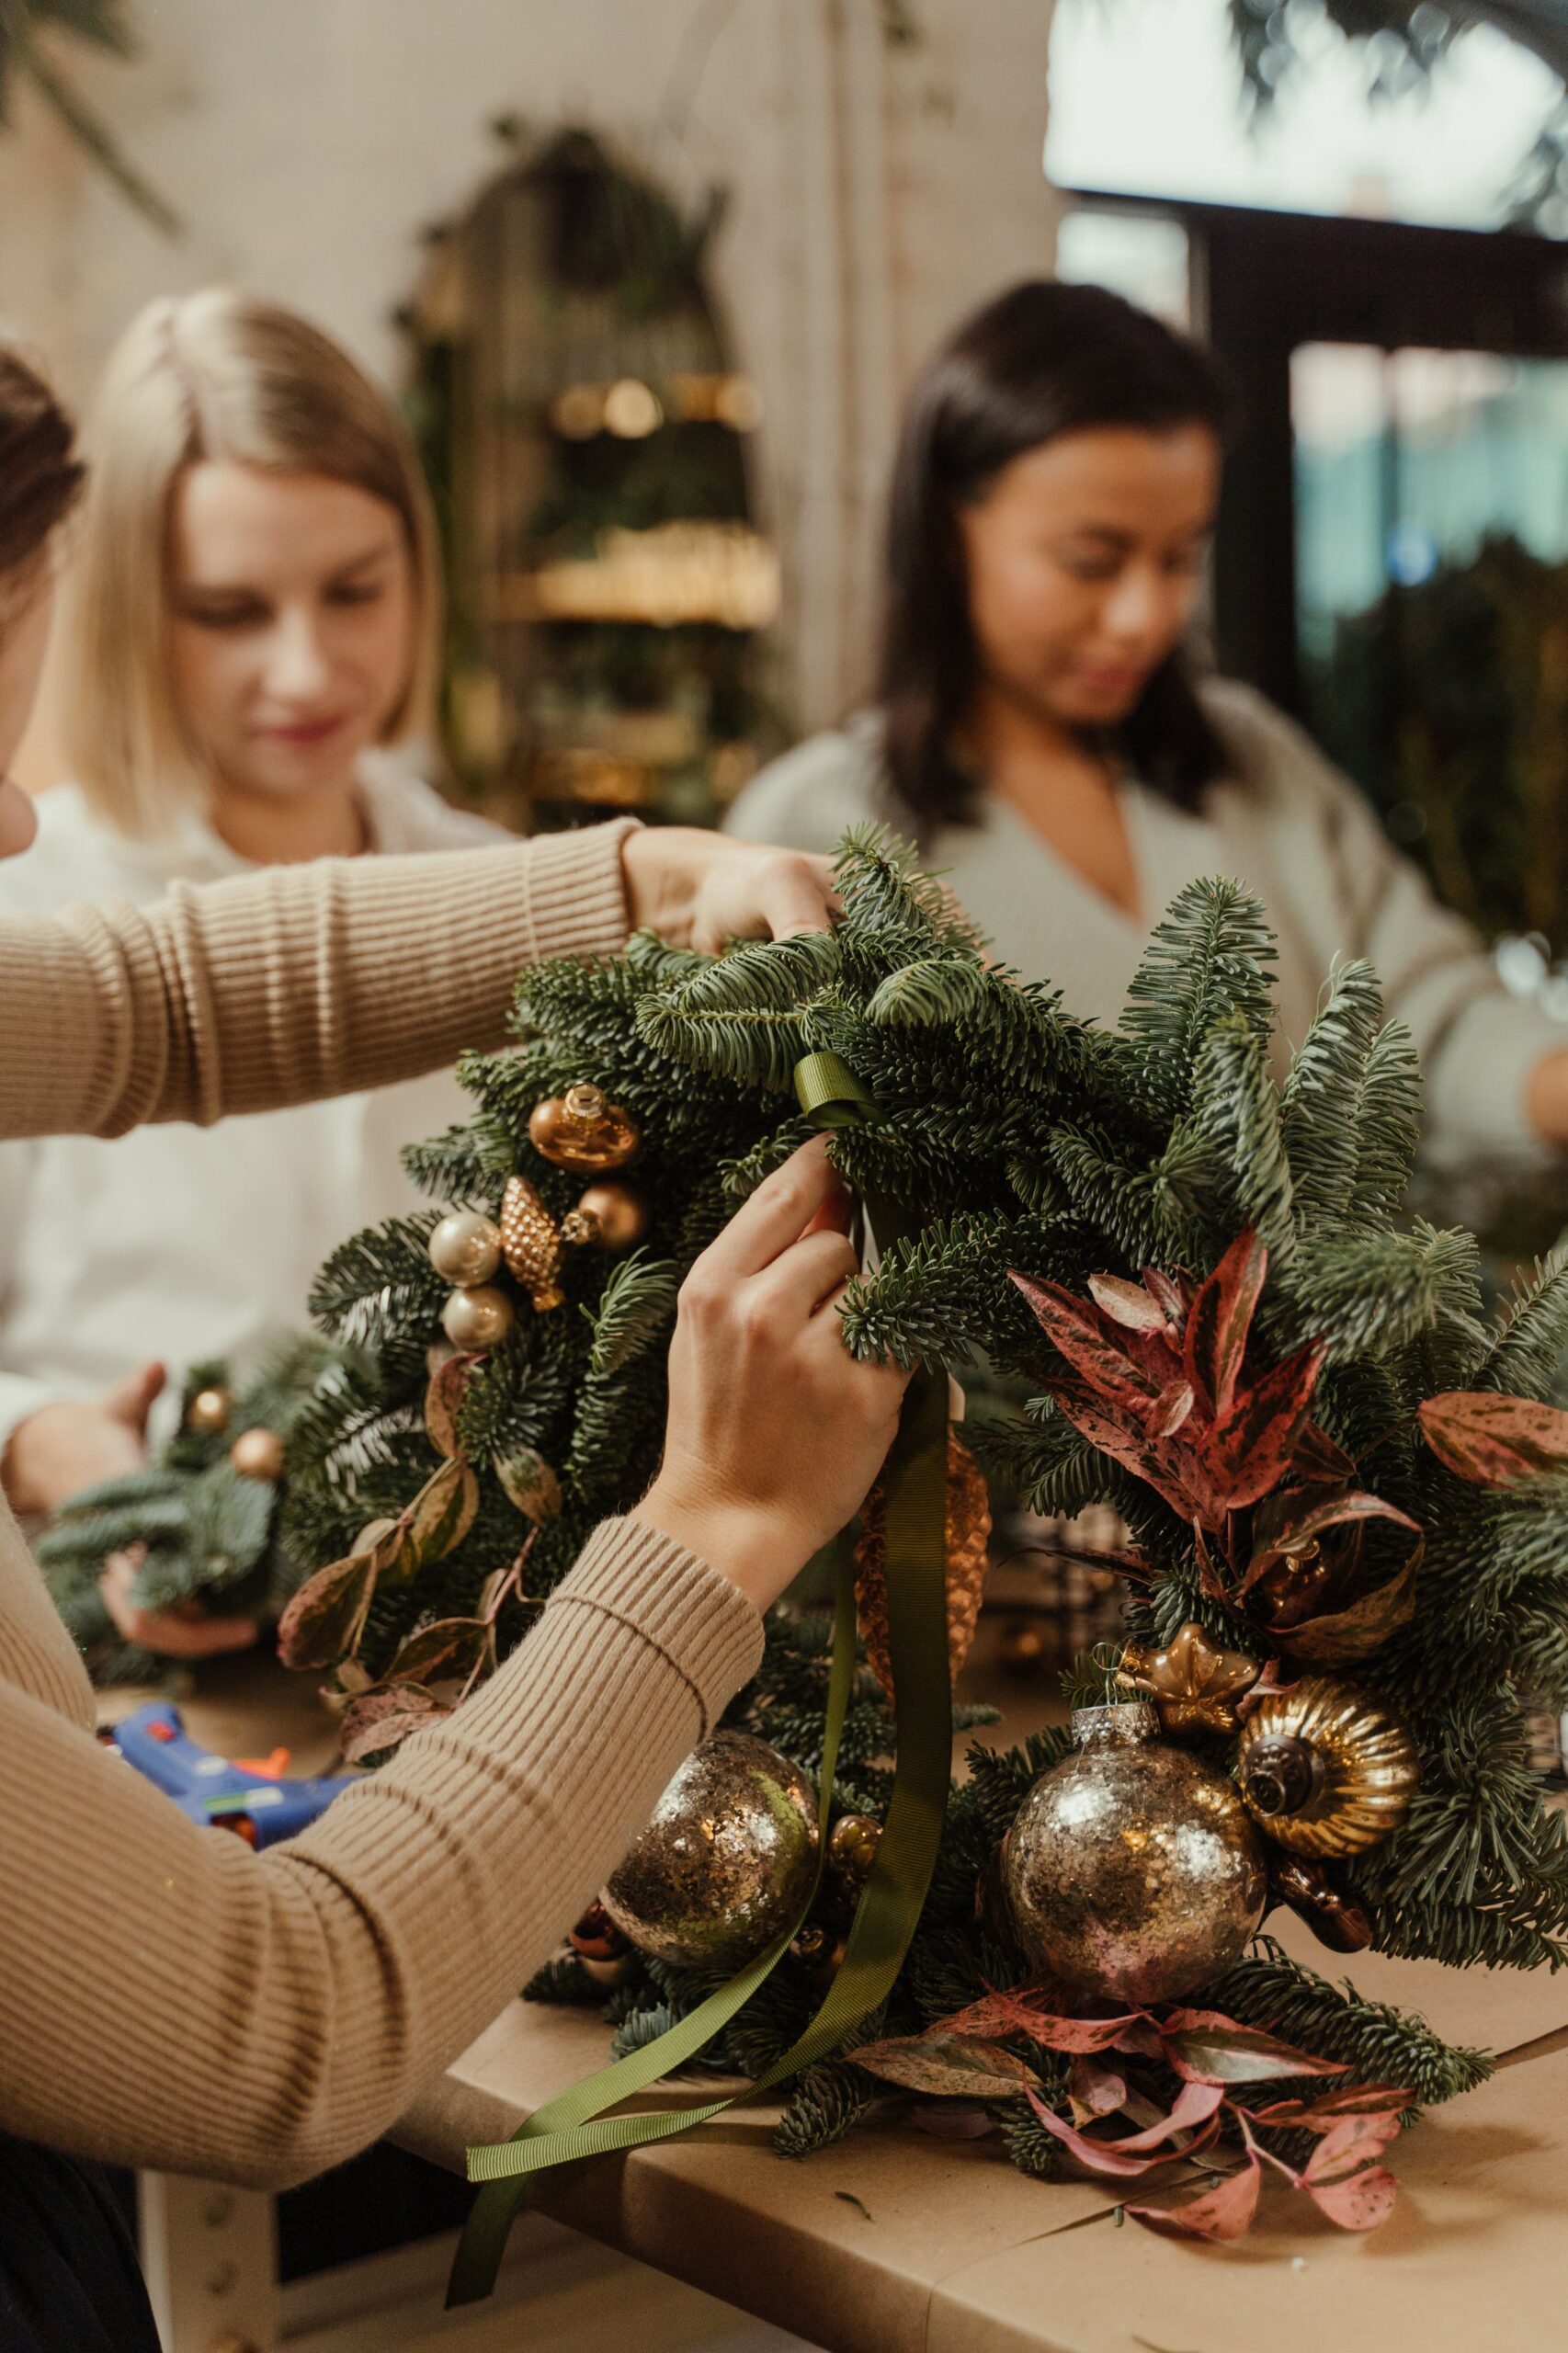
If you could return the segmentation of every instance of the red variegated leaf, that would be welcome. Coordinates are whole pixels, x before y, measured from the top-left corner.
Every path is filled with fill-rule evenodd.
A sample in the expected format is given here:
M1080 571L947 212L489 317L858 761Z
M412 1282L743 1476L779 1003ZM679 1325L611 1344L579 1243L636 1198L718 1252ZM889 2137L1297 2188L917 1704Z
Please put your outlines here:
M1238 1392L1230 1414L1217 1425L1204 1450L1206 1468L1230 1510L1238 1510L1256 1503L1278 1484L1288 1468L1306 1419L1325 1351L1316 1343L1297 1352Z
M1150 1409L1145 1427L1149 1437L1157 1439L1170 1438L1188 1421L1195 1403L1195 1392L1188 1381L1181 1380L1169 1384L1158 1396Z
M423 1685L449 1679L465 1680L483 1665L494 1663L494 1639L493 1624L477 1618L452 1618L437 1620L416 1631L402 1645L382 1678L389 1683L409 1682Z
M411 1683L392 1689L379 1688L357 1698L344 1712L341 1727L341 1761L351 1765L396 1747L412 1733L451 1713L433 1694Z
M1088 1278L1088 1290L1100 1309L1116 1323L1134 1331L1167 1336L1167 1320L1162 1308L1144 1285L1105 1274L1095 1274Z
M1125 2075L1101 2059L1082 2054L1073 2058L1069 2076L1070 2096L1085 2119L1121 2112L1129 2096Z
M362 1554L353 1554L317 1572L294 1594L282 1614L278 1628L278 1653L284 1665L294 1669L319 1668L335 1665L354 1649L363 1627L379 1574L379 1547Z
M1558 1474L1568 1468L1568 1411L1539 1401L1491 1392L1453 1392L1423 1400L1416 1413L1428 1445L1449 1469L1475 1484L1500 1486Z
M1159 2234L1224 2244L1244 2236L1255 2220L1261 2183L1261 2165L1250 2152L1245 2164L1195 2197L1158 2207L1128 2203L1124 2209L1128 2215Z
M1248 1336L1267 1268L1267 1249L1255 1232L1238 1235L1194 1299L1186 1324L1184 1357L1187 1378L1219 1420L1228 1415L1240 1381Z
M1386 2166L1371 2163L1340 2179L1312 2179L1311 2165L1301 2186L1327 2218L1345 2230L1364 2234L1380 2226L1391 2217L1397 2199L1397 2181Z
M1330 1530L1375 1520L1393 1523L1409 1531L1419 1544L1422 1533L1418 1523L1384 1499L1366 1492L1350 1492L1313 1501L1309 1495L1273 1496L1260 1510L1254 1529L1254 1550L1238 1593L1243 1597L1277 1563L1318 1544Z
M926 2032L999 2038L1023 2034L1046 2048L1067 2055L1096 2052L1113 2048L1157 2056L1160 2047L1156 2031L1146 2013L1140 2011L1107 2018L1084 2018L1066 2017L1040 2008L1017 1992L989 1993L953 2016L940 2021Z
M1330 1483L1343 1486L1355 1479L1357 1465L1315 1422L1308 1421L1301 1433L1291 1459L1290 1469L1292 1477L1312 1484Z
M1318 2058L1258 2029L1240 2026L1220 2014L1176 2008L1158 2022L1165 2055L1176 2073L1185 2079L1207 2085L1225 2086L1288 2077L1344 2075L1345 2065Z
M1346 2116L1398 2117L1414 2104L1415 2094L1407 2087L1381 2085L1350 2084L1331 2086L1309 2101L1295 2099L1275 2102L1265 2108L1244 2111L1253 2122L1301 2128L1313 2132L1328 2133Z
M1030 2108L1042 2125L1081 2163L1095 2172L1113 2177L1136 2177L1154 2166L1168 2163L1173 2155L1190 2155L1211 2143L1219 2130L1218 2106L1223 2096L1219 2087L1187 2084L1170 2113L1139 2132L1119 2139L1097 2138L1062 2119L1032 2090L1026 2093Z
M453 1459L461 1451L455 1421L476 1361L473 1357L459 1355L442 1360L429 1379L426 1393L424 1417L426 1433L437 1450L445 1458Z
M1391 1580L1343 1609L1319 1614L1289 1627L1270 1629L1277 1642L1297 1661L1312 1666L1350 1665L1370 1656L1415 1616L1417 1573L1424 1546L1418 1538L1414 1552Z
M1157 1392L1157 1383L1131 1358L1115 1328L1099 1311L1060 1285L1043 1282L1011 1268L1010 1279L1019 1289L1052 1345L1082 1378L1108 1403L1141 1409Z
M1068 1420L1097 1448L1151 1486L1185 1520L1196 1519L1215 1529L1222 1524L1223 1511L1212 1488L1206 1483L1189 1485L1186 1473L1199 1466L1188 1451L1173 1458L1157 1452L1158 1442L1147 1440L1137 1425L1130 1430L1085 1383L1059 1379L1050 1385L1052 1397Z
M472 1467L461 1459L446 1460L420 1492L405 1514L408 1534L403 1565L412 1571L446 1557L462 1541L477 1512L479 1498L478 1483Z
M970 2099L1017 2098L1040 2083L1040 2078L1023 2061L999 2044L972 2037L928 2032L919 2037L890 2039L858 2047L853 2052L854 2063L881 2078L926 2096L959 2097Z
M1188 1306L1188 1295L1172 1277L1158 1268L1145 1267L1142 1273L1143 1284L1161 1311L1168 1338L1180 1347Z

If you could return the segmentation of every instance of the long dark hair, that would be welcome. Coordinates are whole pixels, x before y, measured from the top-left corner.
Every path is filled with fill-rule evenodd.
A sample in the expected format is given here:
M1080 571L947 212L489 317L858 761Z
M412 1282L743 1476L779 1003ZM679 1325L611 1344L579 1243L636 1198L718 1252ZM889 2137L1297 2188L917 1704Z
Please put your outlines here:
M16 353L0 343L0 618L14 595L26 587L54 531L79 495L84 471L74 456L72 423L41 379Z
M950 742L972 699L978 667L958 517L1014 459L1063 434L1101 426L1135 426L1161 432L1197 423L1223 432L1225 396L1213 367L1196 346L1106 289L1046 281L1018 284L971 315L922 372L909 396L892 481L888 526L884 617L878 693L883 722L886 779L896 817L911 817L923 835L944 824L974 822L981 787L956 762ZM1157 670L1114 740L1145 784L1179 806L1192 809L1225 767L1224 751L1190 683L1179 652Z

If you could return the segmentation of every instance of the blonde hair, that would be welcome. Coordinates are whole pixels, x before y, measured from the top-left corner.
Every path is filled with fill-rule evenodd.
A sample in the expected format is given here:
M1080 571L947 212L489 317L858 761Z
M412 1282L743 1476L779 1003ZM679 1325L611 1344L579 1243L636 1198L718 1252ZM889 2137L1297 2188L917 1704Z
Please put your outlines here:
M412 672L381 740L397 743L430 725L438 655L441 589L437 538L428 494L411 441L386 398L333 340L287 309L222 288L150 303L129 327L109 360L87 441L88 489L71 569L64 644L64 734L71 769L97 814L133 838L156 837L187 808L207 808L211 781L176 708L169 651L169 548L172 494L183 469L202 460L225 460L282 472L321 474L356 486L392 507L403 522L413 568L416 622Z

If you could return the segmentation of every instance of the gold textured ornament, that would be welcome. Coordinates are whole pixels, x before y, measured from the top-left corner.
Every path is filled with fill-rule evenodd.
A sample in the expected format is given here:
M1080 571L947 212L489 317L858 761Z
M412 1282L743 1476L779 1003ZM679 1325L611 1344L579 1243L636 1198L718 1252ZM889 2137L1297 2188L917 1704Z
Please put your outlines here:
M1236 1700L1259 1678L1260 1663L1245 1655L1222 1650L1195 1620L1184 1623L1164 1651L1132 1641L1125 1646L1116 1681L1155 1702L1164 1732L1174 1736L1194 1729L1226 1734L1237 1729Z
M1140 2003L1176 1999L1237 1960L1263 1916L1268 1893L1261 1842L1232 1780L1159 1738L1159 1721L1153 1704L1136 1702L1075 1711L1071 1722L1077 1750L1034 1783L1004 1840L1000 1878L1015 1931L1035 1966L1077 1995Z
M536 1311L543 1313L562 1305L565 1295L559 1280L564 1256L561 1231L540 1195L527 1178L516 1175L508 1179L503 1196L500 1231L502 1249L509 1270L528 1293Z
M514 1311L511 1300L497 1287L487 1285L453 1290L444 1306L441 1320L446 1336L460 1352L471 1353L490 1349L505 1339L514 1324Z
M835 1821L829 1835L829 1859L835 1868L847 1878L862 1879L869 1874L876 1857L882 1833L882 1824L873 1816L846 1813Z
M1268 1694L1249 1714L1241 1735L1234 1775L1249 1809L1271 1838L1297 1854L1323 1858L1350 1855L1377 1845L1403 1822L1419 1784L1419 1764L1414 1741L1402 1722L1357 1687L1326 1677L1307 1677L1284 1691Z
M641 1127L632 1114L608 1100L598 1086L583 1081L568 1088L563 1097L546 1098L536 1105L529 1118L528 1133L533 1146L547 1161L582 1175L597 1175L623 1167L635 1156L641 1142Z
M815 1792L797 1765L750 1734L722 1731L693 1752L666 1788L649 1824L616 1870L599 1900L617 1927L643 1954L676 1965L737 1969L767 1947L795 1917L812 1888L819 1841Z
M426 1250L432 1266L447 1281L461 1288L487 1284L499 1267L502 1250L502 1234L493 1220L478 1211L459 1209L445 1215L431 1233Z
M275 1481L282 1475L286 1452L281 1438L272 1430L258 1426L244 1432L233 1441L229 1456L230 1464L240 1476L262 1481Z
M949 1673L956 1678L972 1642L987 1574L991 1514L985 1479L953 1426L949 1427L945 1519ZM859 1629L872 1669L889 1699L894 1695L889 1649L885 1548L885 1476L878 1475L862 1509L860 1532L856 1544L857 1599Z
M186 1412L187 1426L194 1431L210 1436L220 1435L227 1427L233 1413L234 1400L230 1390L220 1386L210 1386L199 1391L191 1399Z
M570 1245L598 1246L613 1253L627 1249L644 1237L650 1221L644 1203L631 1188L612 1179L585 1188L574 1209L562 1221L562 1239Z

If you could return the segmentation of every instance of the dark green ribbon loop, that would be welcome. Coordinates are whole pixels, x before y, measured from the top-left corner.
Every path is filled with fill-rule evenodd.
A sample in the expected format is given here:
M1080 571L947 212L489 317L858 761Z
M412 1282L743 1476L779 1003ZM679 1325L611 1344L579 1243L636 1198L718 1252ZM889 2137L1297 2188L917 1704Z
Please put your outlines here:
M676 2111L607 2118L604 2113L688 2063L740 2009L782 1958L814 1901L825 1856L838 1746L857 1666L853 1568L841 1548L819 1799L819 1857L816 1881L798 1919L738 1975L655 2040L613 2063L534 2112L509 2142L469 2151L469 2177L482 2184L456 2256L448 2293L449 2306L472 2301L491 2291L513 2220L537 2192L540 2175L561 2165L672 2137L773 2088L835 2049L892 1991L919 1918L939 1846L950 1777L951 1707L947 1641L945 1515L948 1386L941 1370L916 1374L906 1393L887 1475L886 1547L890 1654L895 1695L896 1771L886 1824L833 1984L800 2039L766 2073L740 2092ZM801 1105L824 1125L879 1116L874 1101L837 1056L808 1056L795 1073ZM871 1222L883 1246L891 1237L871 1205Z

